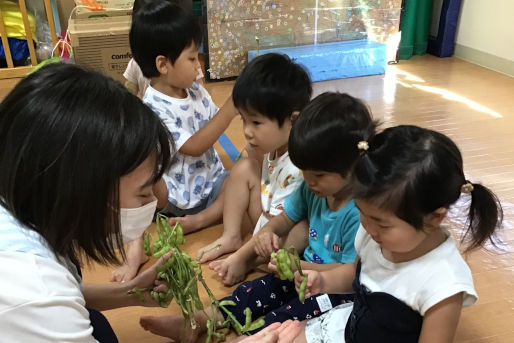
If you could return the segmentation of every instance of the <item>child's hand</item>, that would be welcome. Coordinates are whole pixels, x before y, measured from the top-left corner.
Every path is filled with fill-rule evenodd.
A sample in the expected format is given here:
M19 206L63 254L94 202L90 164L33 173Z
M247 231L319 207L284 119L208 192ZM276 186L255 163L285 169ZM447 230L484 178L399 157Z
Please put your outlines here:
M222 107L230 116L234 117L238 115L239 113L237 109L235 107L232 96L229 96L226 100Z
M262 230L255 236L255 244L254 249L257 255L265 258L269 258L272 252L278 250L280 247L280 239L277 235L272 232L268 230Z
M268 267L269 271L276 274L278 271L277 263L277 259L275 258L271 258L268 264Z
M304 275L308 276L308 278L305 290L305 298L308 298L314 295L321 293L324 287L324 281L321 273L317 271L311 270L303 270ZM304 278L304 277L300 275L297 270L295 273L295 287L298 293L300 293L300 287Z

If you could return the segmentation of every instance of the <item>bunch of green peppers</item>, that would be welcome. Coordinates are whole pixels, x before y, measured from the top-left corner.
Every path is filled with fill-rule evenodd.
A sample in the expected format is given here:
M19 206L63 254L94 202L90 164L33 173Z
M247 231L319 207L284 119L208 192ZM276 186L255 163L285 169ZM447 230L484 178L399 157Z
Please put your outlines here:
M211 301L219 309L227 314L227 321L220 327L233 327L238 335L245 334L265 325L263 318L251 322L251 312L250 308L245 308L246 320L245 325L241 325L226 307L236 305L231 301L218 301L214 296L203 279L201 267L198 261L192 259L187 253L180 250L179 246L184 244L185 240L182 228L178 221L172 229L166 216L158 214L156 220L156 230L159 238L153 242L153 253L151 246L151 235L146 232L143 242L143 248L146 255L158 258L173 250L173 254L167 262L157 268L157 278L168 283L168 292L155 292L150 289L133 289L128 292L135 295L143 301L142 292L149 291L152 298L162 307L167 307L174 298L179 306L185 319L191 323L191 328L195 329L197 324L194 319L194 313L198 310L203 310L204 308L198 294L197 282L200 281L208 294ZM211 317L207 322L207 336L206 343L210 343L213 337L225 341L225 334L217 332L214 310Z
M294 246L290 246L289 248L285 249L281 249L276 252L272 252L271 257L272 259L276 259L277 263L277 272L281 280L285 280L287 279L291 281L294 279L293 270L292 272L290 254L293 255L295 264L298 271L300 275L304 277L300 286L299 291L299 299L303 304L305 300L305 293L307 282L308 276L303 273L301 266L299 254Z

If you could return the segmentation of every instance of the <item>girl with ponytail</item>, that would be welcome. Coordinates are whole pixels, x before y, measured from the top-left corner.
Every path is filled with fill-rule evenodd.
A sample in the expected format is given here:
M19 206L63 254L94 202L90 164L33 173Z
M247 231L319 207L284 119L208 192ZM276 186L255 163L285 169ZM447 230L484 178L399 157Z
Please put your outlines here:
M472 306L477 300L471 273L448 231L440 226L449 209L464 193L471 197L468 215L468 226L464 236L469 250L479 247L493 238L502 221L503 214L498 198L486 186L466 180L461 153L453 141L441 133L414 126L397 126L386 130L368 140L357 143L361 154L353 172L352 192L361 216L361 226L356 234L355 245L358 256L356 261L327 271L304 271L308 276L306 296L321 293L355 293L355 302L338 306L322 316L305 323L305 331L296 338L295 342L379 342L383 343L422 342L448 343L453 342L462 307ZM304 278L296 273L296 287Z

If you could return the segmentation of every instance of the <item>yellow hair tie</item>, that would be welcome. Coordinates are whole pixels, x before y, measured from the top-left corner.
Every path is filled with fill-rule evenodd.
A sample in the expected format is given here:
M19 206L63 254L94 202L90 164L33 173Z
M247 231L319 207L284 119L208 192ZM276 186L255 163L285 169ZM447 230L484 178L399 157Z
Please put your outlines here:
M359 151L360 150L367 151L369 149L369 145L367 141L360 141L357 146Z
M473 185L468 181L466 183L461 186L461 193L470 194L474 189Z

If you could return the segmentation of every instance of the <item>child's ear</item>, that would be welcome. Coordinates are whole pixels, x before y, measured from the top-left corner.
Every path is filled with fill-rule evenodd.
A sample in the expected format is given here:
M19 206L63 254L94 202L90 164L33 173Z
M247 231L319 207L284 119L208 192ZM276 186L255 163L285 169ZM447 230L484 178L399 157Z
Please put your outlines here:
M443 207L437 209L431 213L427 215L425 219L425 223L427 226L436 228L440 226L441 222L443 221L446 216L447 212L447 209Z
M298 117L300 112L298 111L293 111L290 117L291 123L292 125Z
M168 63L167 65L168 60L165 56L161 55L158 55L155 60L156 68L161 75L166 75L168 72Z

